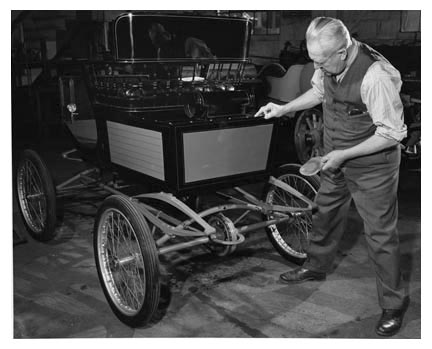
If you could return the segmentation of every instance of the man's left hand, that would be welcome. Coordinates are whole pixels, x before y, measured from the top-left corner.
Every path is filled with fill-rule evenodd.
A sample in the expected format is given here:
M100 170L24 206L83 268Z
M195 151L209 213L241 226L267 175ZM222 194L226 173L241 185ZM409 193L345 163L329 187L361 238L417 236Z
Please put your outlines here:
M322 168L322 171L328 170L333 171L339 168L347 159L346 159L344 150L334 150L322 157L322 161L324 164Z

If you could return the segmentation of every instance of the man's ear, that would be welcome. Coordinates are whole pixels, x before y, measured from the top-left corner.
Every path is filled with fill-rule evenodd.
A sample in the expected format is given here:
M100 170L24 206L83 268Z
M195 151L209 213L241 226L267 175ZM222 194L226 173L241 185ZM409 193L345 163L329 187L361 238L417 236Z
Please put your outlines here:
M348 54L347 49L341 49L340 51L339 49L340 56L341 54L341 59L344 60L346 60L348 56Z

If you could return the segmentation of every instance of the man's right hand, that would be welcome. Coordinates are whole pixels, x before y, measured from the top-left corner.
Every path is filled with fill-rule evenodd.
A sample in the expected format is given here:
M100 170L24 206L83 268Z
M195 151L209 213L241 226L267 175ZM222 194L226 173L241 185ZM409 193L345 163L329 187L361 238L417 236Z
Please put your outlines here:
M260 108L256 114L255 113L254 117L259 117L264 116L265 119L269 119L275 117L279 117L284 116L285 112L282 105L278 105L270 102L266 105Z

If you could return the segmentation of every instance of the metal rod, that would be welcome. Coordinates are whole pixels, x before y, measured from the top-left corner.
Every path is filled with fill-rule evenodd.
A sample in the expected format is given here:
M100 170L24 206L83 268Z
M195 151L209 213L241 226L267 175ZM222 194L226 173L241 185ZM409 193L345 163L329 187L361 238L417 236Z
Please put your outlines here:
M144 206L147 210L154 214L159 218L159 217L168 222L172 224L177 226L181 224L183 222L179 220L164 213L164 212L142 202L139 202L139 204Z
M164 244L166 242L171 238L169 235L166 234L160 238L156 241L156 246L160 246Z
M248 210L246 211L236 219L233 223L234 225L238 223L239 222L250 213L250 210Z
M201 237L204 235L208 235L216 230L214 229L212 232L208 233L197 230L194 231L182 229L182 226L173 227L173 226L166 223L155 216L146 209L141 202L136 202L136 206L139 211L154 225L158 227L162 232L170 236L174 236L179 235L177 236L192 237Z
M257 206L250 204L229 204L227 205L222 205L210 208L206 210L199 213L197 214L201 217L205 217L209 215L224 211L237 209L241 209L257 211L261 211L261 208ZM195 220L191 219L184 221L182 224L183 227L187 226L193 222Z
M237 209L242 210L240 209L256 211L261 211L261 207L250 204L228 204L226 205L222 205L211 208L208 209L199 213L199 217L204 217L218 212L232 210Z
M133 29L132 22L132 15L133 14L129 13L129 33L131 45L131 58L133 59L135 58L134 43Z
M81 162L83 162L83 160L79 158L77 158L69 157L69 154L77 151L77 149L75 148L73 149L62 153L62 157L68 160L76 161ZM71 116L71 122L73 121L72 114Z
M98 183L99 181L91 177L87 176L87 174L81 174L81 178L82 178L89 181L88 185L89 184Z
M112 193L113 194L115 194L123 196L129 198L128 196L121 192L115 189L114 189L111 187L101 183L99 185L100 189L101 188Z
M81 189L89 187L90 184L79 184L66 187L60 188L59 193L61 193L65 192L69 190Z
M46 194L40 193L36 193L38 194L33 194L27 195L27 198L30 199L39 198L44 196Z
M142 194L135 197L140 198L147 198L159 200L167 203L179 210L190 217L198 224L204 229L204 234L208 235L214 233L216 229L210 225L205 221L194 211L186 205L181 201L171 194L166 193L162 192L160 193L156 193Z
M269 183L274 185L280 188L285 190L303 201L310 207L308 208L313 208L317 205L315 203L305 196L286 183L271 176L269 180Z
M56 190L60 190L61 189L70 183L71 183L87 174L97 170L98 169L93 168L84 171L74 176L62 183L56 186Z
M129 264L136 261L140 259L140 255L136 253L135 254L128 256L127 256L123 258L118 260L119 265L121 266Z
M308 207L293 207L289 206L273 205L269 205L269 208L265 211L263 213L273 212L286 213L297 214L297 215L301 214L310 213L311 209Z
M216 212L214 208L208 209L212 211L204 214L199 215L203 217L211 213L215 213L218 211L222 211L218 208L223 207L225 208L223 210L237 209L235 208L242 209L248 209L256 211L261 211L264 215L268 212L272 212L276 211L294 213L302 213L309 212L311 208L294 207L268 204L262 201L258 200L257 204L252 204L246 201L242 200L230 195L220 192L216 193L220 195L231 199L232 201L237 202L244 204L244 206L239 205L238 207L228 207L231 205L222 205L217 207L217 211Z
M207 243L210 239L206 236L207 237L201 237L191 241L177 244L165 247L159 249L158 253L161 255L166 253L180 250Z
M97 186L92 184L88 184L88 185L69 187L62 189L56 192L56 196L58 197L75 195L84 191L84 190L97 188Z
M251 202L257 205L261 205L262 201L261 201L251 194L247 192L239 187L234 187L235 190L239 192L247 199Z
M243 200L240 199L228 194L221 192L216 192L218 195L223 196L232 200L236 202L242 203L245 204L249 204L250 202Z
M278 224L286 221L291 219L291 217L287 216L286 217L275 219L273 219L261 222L248 225L240 227L241 228L236 228L238 233L244 234L244 233L259 229L274 224Z
M77 191L63 192L59 193L61 194L56 194L56 197L59 198L65 198L77 195L81 192L83 191L80 190L75 190Z

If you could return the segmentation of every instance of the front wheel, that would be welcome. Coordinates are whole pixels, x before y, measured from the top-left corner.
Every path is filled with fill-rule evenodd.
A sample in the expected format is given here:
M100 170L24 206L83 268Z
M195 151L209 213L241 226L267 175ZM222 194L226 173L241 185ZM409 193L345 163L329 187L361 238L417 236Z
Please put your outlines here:
M43 241L52 240L55 236L56 214L56 196L55 189L52 178L46 165L39 155L34 150L26 149L23 152L19 161L16 172L16 191L21 213L28 231L36 240Z
M308 212L302 215L293 216L291 220L276 224L271 225L266 228L268 237L274 247L283 257L298 264L302 264L305 260L307 256L305 249L309 241L309 236L312 225L312 213ZM289 164L280 167L276 178L289 185L309 199L313 201L317 193L320 184L318 175L308 177L301 175L299 171L301 165L293 164ZM283 189L273 185L268 185L265 191L265 202L271 205L278 205L290 207L307 207L306 203ZM270 214L265 217L269 220L275 218Z
M148 225L145 219L135 206L131 200L119 195L115 195L107 198L98 210L94 232L94 251L98 275L105 296L112 310L121 321L131 327L143 326L151 320L158 307L160 294L160 277L158 256L155 243Z

